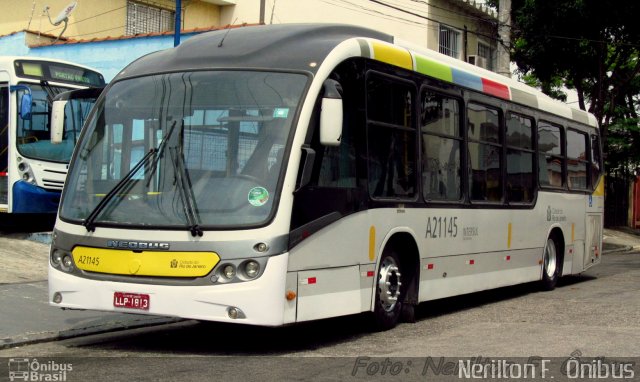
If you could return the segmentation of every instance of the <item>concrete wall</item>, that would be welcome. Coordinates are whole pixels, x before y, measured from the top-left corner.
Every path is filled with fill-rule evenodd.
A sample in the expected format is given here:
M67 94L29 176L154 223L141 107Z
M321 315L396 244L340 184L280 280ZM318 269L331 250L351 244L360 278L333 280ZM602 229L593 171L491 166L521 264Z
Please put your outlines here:
M265 24L302 23L316 22L327 23L343 23L359 25L391 34L402 39L425 47L429 36L429 27L426 19L419 17L366 0L351 0L347 2L311 0L276 0L274 9L274 0L266 0ZM222 25L259 22L260 0L241 0L234 6L222 8L220 21ZM423 15L428 15L427 5L408 0L397 0L389 3L399 8Z

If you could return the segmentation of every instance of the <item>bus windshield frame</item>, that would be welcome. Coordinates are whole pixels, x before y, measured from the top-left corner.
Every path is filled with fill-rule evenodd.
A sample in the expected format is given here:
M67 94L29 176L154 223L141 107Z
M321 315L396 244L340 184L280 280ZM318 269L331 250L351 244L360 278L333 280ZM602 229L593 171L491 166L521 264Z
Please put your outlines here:
M87 122L74 157L61 203L60 218L72 222L88 222L93 226L105 226L173 229L198 227L221 229L234 229L263 226L274 217L286 163L282 160L289 147L299 109L306 94L309 81L308 73L237 70L170 72L116 81L106 89Z

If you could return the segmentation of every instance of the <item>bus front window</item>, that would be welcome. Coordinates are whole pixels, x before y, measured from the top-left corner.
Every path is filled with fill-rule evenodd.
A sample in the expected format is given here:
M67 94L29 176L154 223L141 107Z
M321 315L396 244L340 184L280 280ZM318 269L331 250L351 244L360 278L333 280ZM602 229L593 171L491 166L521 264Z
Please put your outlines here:
M60 144L55 145L50 142L50 116L51 98L55 95L63 91L70 90L65 88L48 86L46 88L40 85L34 84L23 84L28 86L31 90L32 98L32 109L31 118L27 119L23 119L18 115L17 120L16 141L18 150L22 156L34 159L58 162L69 162L73 149L74 140L64 141ZM16 99L21 100L26 90L18 90ZM22 105L17 105L19 111Z
M164 226L243 227L264 223L271 215L274 202L278 197L277 185L282 163L281 159L307 79L305 75L263 72L218 71L163 74L126 80L114 84L97 107L87 124L85 137L78 145L78 156L68 178L69 186L62 202L61 218L98 224L102 223L131 226Z

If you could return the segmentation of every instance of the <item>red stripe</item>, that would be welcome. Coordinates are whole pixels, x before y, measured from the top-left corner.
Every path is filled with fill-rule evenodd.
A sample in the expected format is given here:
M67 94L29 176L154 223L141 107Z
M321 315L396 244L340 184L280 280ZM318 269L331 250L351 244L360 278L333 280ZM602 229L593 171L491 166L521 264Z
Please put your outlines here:
M8 176L8 173L6 172L0 172L0 176L4 177Z
M483 78L482 77L483 91L486 93L505 99L510 100L510 95L509 88L505 85Z

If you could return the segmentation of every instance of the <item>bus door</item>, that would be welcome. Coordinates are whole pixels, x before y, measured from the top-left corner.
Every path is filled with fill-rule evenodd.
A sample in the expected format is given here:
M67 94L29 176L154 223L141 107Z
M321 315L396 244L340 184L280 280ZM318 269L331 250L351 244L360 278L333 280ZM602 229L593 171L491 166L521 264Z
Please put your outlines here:
M9 129L9 88L7 83L0 83L0 212L7 212L8 204L8 181Z

